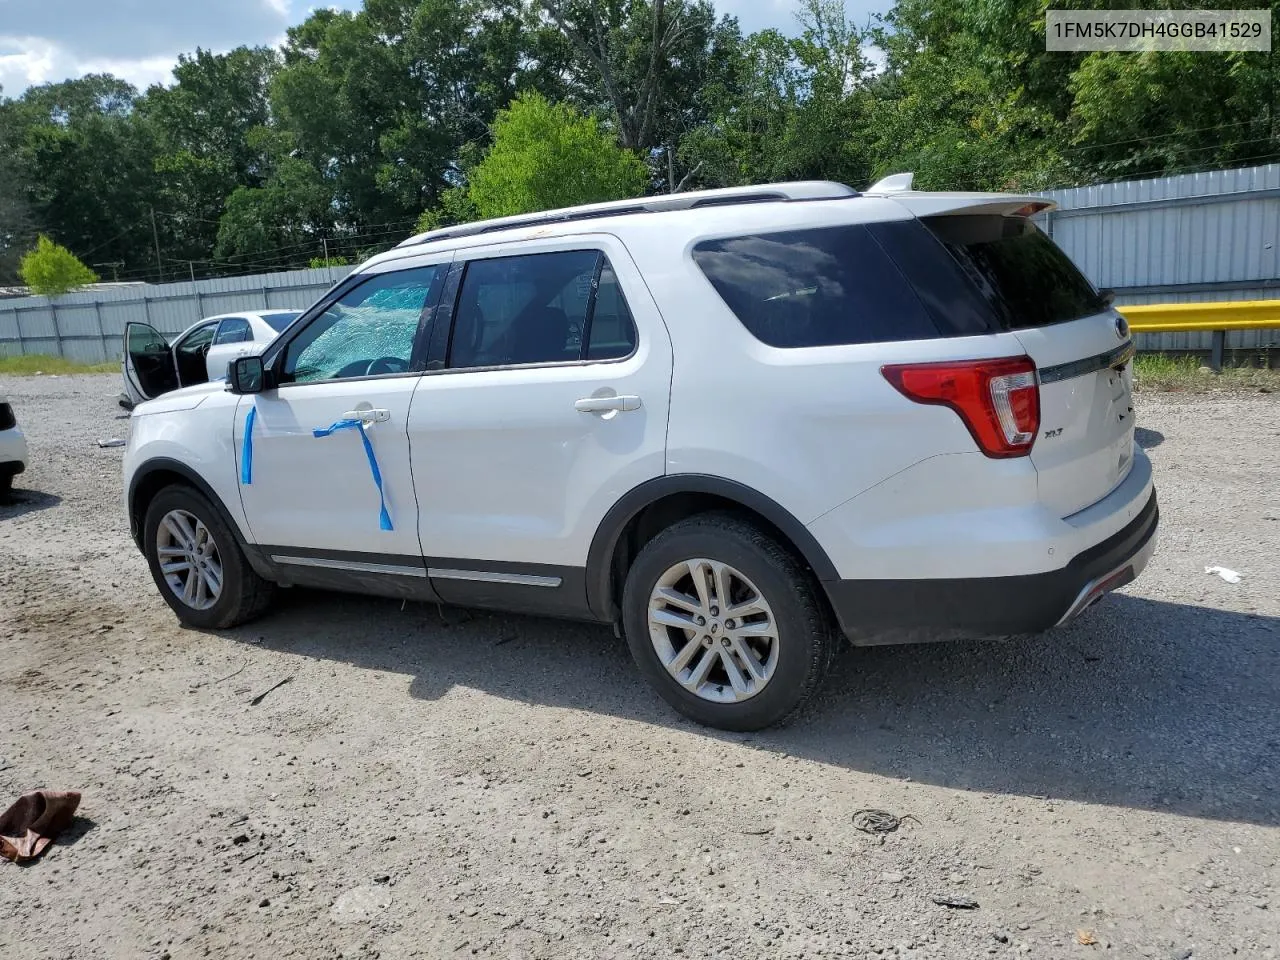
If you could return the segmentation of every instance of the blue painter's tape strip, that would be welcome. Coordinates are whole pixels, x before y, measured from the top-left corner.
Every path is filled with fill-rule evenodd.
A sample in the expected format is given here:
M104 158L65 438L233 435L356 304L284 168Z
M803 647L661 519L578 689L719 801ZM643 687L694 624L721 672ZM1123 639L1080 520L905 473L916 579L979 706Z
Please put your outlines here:
M252 485L253 433L256 421L256 407L250 407L245 423L242 448L240 481L242 485Z
M328 436L335 432L346 429L355 429L359 431L369 464L373 479L378 491L380 501L379 526L381 530L392 531L393 527L386 504L382 477L371 442L362 421L353 419L338 420L327 428L317 428L313 430L313 437L320 438Z

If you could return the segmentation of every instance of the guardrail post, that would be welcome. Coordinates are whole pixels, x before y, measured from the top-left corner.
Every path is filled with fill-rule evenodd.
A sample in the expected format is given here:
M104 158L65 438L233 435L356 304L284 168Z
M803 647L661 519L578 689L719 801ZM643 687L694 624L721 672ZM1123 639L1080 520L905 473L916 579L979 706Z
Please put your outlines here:
M1212 333L1210 367L1216 372L1221 372L1224 361L1224 357L1226 330L1214 330Z

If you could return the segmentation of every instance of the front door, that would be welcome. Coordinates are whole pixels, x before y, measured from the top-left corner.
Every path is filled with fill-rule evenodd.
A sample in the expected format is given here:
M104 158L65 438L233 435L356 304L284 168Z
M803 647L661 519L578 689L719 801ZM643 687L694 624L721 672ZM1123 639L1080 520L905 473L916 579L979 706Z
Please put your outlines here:
M165 337L149 324L138 322L128 322L125 329L124 374L126 390L132 402L138 403L178 388L177 370L171 348Z
M448 265L443 263L375 274L341 294L333 303L294 330L265 359L276 387L259 394L243 396L238 407L235 436L242 502L253 540L280 564L330 571L424 578L407 437L407 417L422 362L417 350ZM249 443L245 442L245 427L252 411L253 423ZM310 582L304 575L293 582Z
M631 488L663 474L672 359L667 329L638 271L621 243L611 236L595 235L520 245L520 256L493 247L464 266L447 351L433 345L432 369L421 380L410 412L409 429L421 538L435 590L449 601L566 613L585 612L584 572L590 543L604 514Z

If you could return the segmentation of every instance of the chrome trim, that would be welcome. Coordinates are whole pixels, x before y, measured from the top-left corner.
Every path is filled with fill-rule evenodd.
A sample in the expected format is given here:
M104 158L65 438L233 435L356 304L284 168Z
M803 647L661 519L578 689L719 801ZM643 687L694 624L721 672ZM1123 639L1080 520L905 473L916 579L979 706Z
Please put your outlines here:
M277 563L366 573L384 574L425 578L428 574L424 568L398 565L336 560L321 558L280 555L272 555L271 560Z
M561 577L481 571L445 568L428 568L427 575L433 578L453 580L476 581L514 585L554 588L559 587L563 581Z
M1100 354L1078 360L1039 369L1038 373L1041 384L1058 382L1082 376L1102 370L1127 364L1132 358L1135 352L1135 346L1131 340L1116 348Z

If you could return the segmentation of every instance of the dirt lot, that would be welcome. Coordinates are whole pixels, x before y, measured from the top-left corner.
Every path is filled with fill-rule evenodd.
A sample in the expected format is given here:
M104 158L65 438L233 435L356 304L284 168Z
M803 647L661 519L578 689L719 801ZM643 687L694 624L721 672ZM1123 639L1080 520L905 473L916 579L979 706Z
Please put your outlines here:
M82 819L33 867L0 864L0 958L464 957L530 958L693 957L1256 957L1280 957L1280 402L1262 395L1143 398L1140 438L1156 461L1163 511L1162 543L1145 577L1071 628L1041 639L870 649L844 656L820 703L792 727L753 736L715 734L678 720L642 683L608 629L293 591L267 620L223 635L179 629L128 538L119 502L119 451L95 445L127 429L114 404L116 377L11 378L2 383L28 432L35 463L19 481L21 503L0 509L0 805L35 787L83 790ZM863 807L915 815L883 839L856 831L852 815ZM1220 563L1244 574L1237 586L1203 572ZM975 911L935 905L941 895L976 899ZM257 706L251 700L288 677Z

